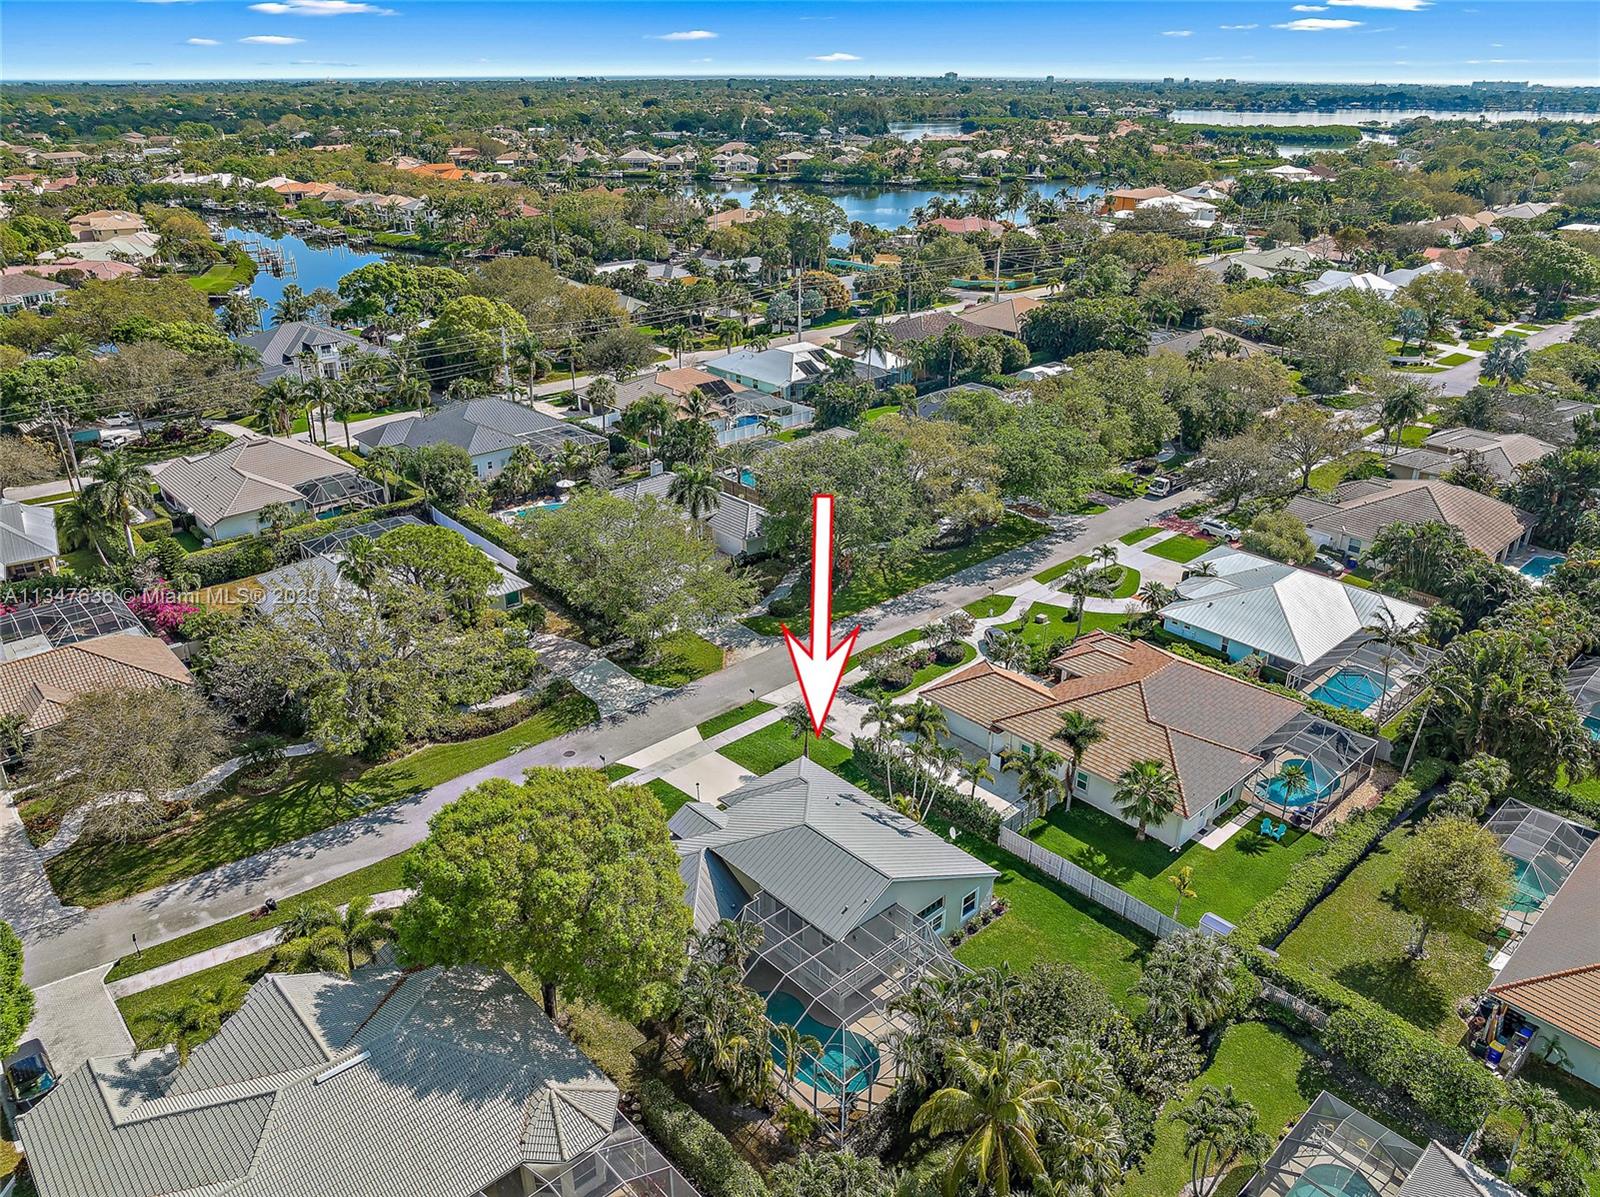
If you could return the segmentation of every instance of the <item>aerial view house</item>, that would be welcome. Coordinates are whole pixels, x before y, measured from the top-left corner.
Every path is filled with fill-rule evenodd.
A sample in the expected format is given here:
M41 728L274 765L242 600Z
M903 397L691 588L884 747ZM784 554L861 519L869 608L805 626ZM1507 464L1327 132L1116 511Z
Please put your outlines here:
M1499 562L1529 544L1532 527L1531 517L1499 499L1441 481L1426 479L1400 481L1377 479L1343 483L1330 499L1304 494L1291 499L1286 509L1305 523L1313 541L1353 562L1384 527L1399 523L1441 522L1459 528L1468 544Z
M22 310L33 310L52 303L69 291L68 284L53 279L26 274L0 274L0 315L9 315Z
M303 321L291 321L239 338L239 343L256 351L262 361L257 380L264 386L284 375L303 380L315 376L337 379L342 376L347 357L354 354L371 354L387 356L388 351L351 334Z
M55 572L59 548L54 510L49 506L23 503L8 499L0 499L0 581L19 580Z
M1024 318L1027 314L1042 305L1042 300L1029 296L1017 296L1010 298L978 304L964 309L960 312L960 319L970 325L975 325L988 332L998 332L1020 339Z
M798 399L813 385L827 379L835 361L846 360L839 353L810 343L802 342L773 346L761 351L746 347L703 363L703 370L742 386L785 399Z
M1070 752L1056 736L1062 714L1073 709L1101 719L1105 737L1087 750L1071 783L1072 798L1121 817L1115 798L1119 778L1137 760L1156 760L1174 776L1179 793L1179 807L1147 834L1176 849L1201 833L1243 797L1308 822L1366 778L1377 743L1310 716L1297 701L1146 644L1099 631L1083 635L1052 663L1056 679L1049 683L981 661L927 687L922 694L945 712L951 738L962 750L987 756L998 773L1004 751L1028 751L1036 744L1064 756ZM1279 775L1290 763L1304 769L1311 789L1290 793Z
M765 545L761 530L769 513L750 499L725 490L719 492L716 506L702 518L719 551L729 556L737 557L761 552ZM658 472L648 477L617 486L611 493L630 499L653 497L666 501L674 476L671 472Z
M181 1068L170 1051L89 1060L63 1077L50 1097L21 1118L19 1129L40 1197L151 1197L179 1193L287 1197L359 1192L374 1197L534 1197L541 1194L694 1193L690 1187L618 1112L618 1091L506 973L473 968L401 970L374 966L347 980L326 974L268 975L255 984L244 1004Z
M189 518L203 538L221 540L261 531L263 510L278 503L321 518L381 502L382 488L361 475L351 464L316 445L292 439L263 437L251 433L214 452L178 458L150 467L163 501L176 516Z
M476 476L486 481L498 475L519 445L529 445L546 461L555 457L565 441L585 445L605 445L605 438L585 428L499 397L488 397L455 403L415 416L358 432L355 437L362 454L381 448L416 448L445 444L458 446L470 454Z
M649 395L658 395L681 408L695 390L711 402L714 413L708 420L720 446L808 424L814 419L815 409L803 403L754 390L694 366L658 371L618 385L612 405L585 423L601 429L613 426L628 408ZM595 410L587 399L579 399L582 410Z
M723 795L720 805L693 801L680 808L670 820L688 901L700 930L730 918L761 926L765 935L750 964L747 983L765 996L769 1022L793 1025L823 1042L824 1052L800 1060L788 1096L809 1107L842 1137L852 1118L863 1116L894 1089L900 1069L892 1048L901 1017L890 1004L929 973L951 976L959 969L941 937L964 926L989 905L996 871L938 835L803 757Z
M70 218L68 223L76 242L101 242L146 230L147 226L142 217L132 212L117 210L98 210Z
M1322 574L1219 545L1189 564L1187 576L1176 587L1181 598L1160 610L1165 631L1223 654L1235 662L1254 653L1270 667L1307 684L1311 698L1360 711L1378 704L1386 689L1404 689L1421 673L1415 653L1398 654L1389 669L1362 667L1352 660L1357 648L1371 645L1377 628L1414 629L1427 617L1423 607L1335 580Z
M1474 455L1502 485L1515 481L1518 468L1537 461L1555 451L1555 445L1528 434L1519 432L1489 432L1472 428L1458 427L1435 432L1424 440L1421 446L1403 451L1385 459L1384 464L1391 476L1400 479L1438 479Z

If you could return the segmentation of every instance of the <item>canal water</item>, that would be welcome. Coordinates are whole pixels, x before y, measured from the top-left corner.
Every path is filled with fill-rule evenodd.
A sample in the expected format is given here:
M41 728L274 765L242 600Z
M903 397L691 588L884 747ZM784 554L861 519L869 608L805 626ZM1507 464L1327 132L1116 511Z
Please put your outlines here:
M335 289L343 276L363 266L387 260L387 254L365 250L357 250L343 244L309 243L294 235L228 226L223 232L224 242L264 242L281 251L286 268L280 277L264 269L258 271L251 288L251 294L266 301L269 309L263 318L265 326L271 327L271 309L283 295L286 286L293 284L308 292L320 287Z
M1577 123L1600 123L1600 112L1512 110L1483 112L1466 110L1345 108L1336 110L1266 111L1195 109L1173 110L1168 117L1176 123L1230 126L1312 127L1316 126L1369 124L1392 125L1424 116L1436 121L1487 121L1494 123L1538 120Z

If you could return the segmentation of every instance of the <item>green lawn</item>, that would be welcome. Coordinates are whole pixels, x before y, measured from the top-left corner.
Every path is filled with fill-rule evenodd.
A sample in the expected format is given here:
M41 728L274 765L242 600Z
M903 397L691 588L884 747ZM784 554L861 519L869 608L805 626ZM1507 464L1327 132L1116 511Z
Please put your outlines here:
M1091 559L1088 555L1080 555L1052 566L1034 575L1034 580L1043 583L1047 583L1065 575L1077 567L1087 565Z
M964 605L963 610L979 619L996 618L1008 612L1015 602L1017 596L996 594Z
M591 701L571 694L509 729L474 740L427 747L392 763L366 768L347 758L316 754L285 761L283 779L266 793L255 793L250 779L236 778L201 802L184 824L151 840L120 845L78 843L50 861L47 867L56 891L67 904L97 906L284 844L495 762L515 752L592 722L598 715Z
M1470 340L1466 342L1468 348L1481 353L1486 352L1491 348L1493 338L1485 337Z
M195 994L223 982L233 982L236 990L234 1001L226 1011L230 1014L241 1005L254 976L268 964L274 949L267 949L123 998L116 1003L137 1049L142 1050L161 1046L169 1040L160 1033L167 1014L180 1008Z
M648 662L623 662L624 668L644 682L668 688L676 688L720 670L724 662L724 654L721 647L692 632L684 631L668 636L661 641L654 658Z
M1123 534L1119 539L1121 543L1129 545L1136 544L1160 532L1162 528L1152 525L1138 528Z
M1005 626L1005 630L1019 632L1026 644L1047 643L1060 638L1071 638L1078 626L1070 607L1034 602L1021 619ZM1098 630L1117 632L1126 626L1128 619L1127 615L1089 611L1082 618L1082 632ZM1036 622L1039 615L1048 616L1046 623Z
M1208 909L1234 923L1282 884L1294 863L1316 851L1320 838L1292 830L1280 844L1258 834L1259 820L1254 820L1215 852L1194 842L1178 855L1154 839L1136 841L1134 829L1108 813L1080 803L1067 810L1058 806L1047 818L1036 823L1027 832L1034 841L1163 911L1171 914L1177 893L1168 879L1184 866L1193 868L1191 887L1198 897L1182 902L1179 920L1193 927Z
M802 756L801 743L784 721L767 726L720 749L720 754L759 777ZM836 741L829 736L819 741L808 733L810 759L835 773L852 755L849 746Z
M618 763L614 763L604 767L600 772L611 782L618 782L637 772L637 769L633 766Z
M981 532L965 545L947 550L928 552L918 555L901 570L891 573L887 578L876 568L860 568L834 596L833 616L837 621L1034 541L1047 532L1042 525L1013 513L1007 513L999 523ZM770 635L778 635L782 621L769 615L751 617L743 622L752 629ZM787 624L797 635L810 626L807 615L802 612Z
M859 665L882 653L915 644L924 638L924 631L920 628L913 628L874 645L852 653L851 662L855 665Z
M1120 566L1121 571L1118 582L1110 597L1114 599L1125 599L1133 597L1138 591L1142 579L1139 571L1130 566Z
M1415 928L1415 917L1400 907L1395 894L1413 827L1407 824L1390 833L1329 897L1316 906L1279 949L1281 955L1324 974L1448 1042L1457 1042L1465 1029L1454 1008L1464 996L1481 993L1492 977L1485 962L1486 940L1462 931L1434 931L1429 938L1426 958L1418 962L1406 958L1404 949Z
M1338 460L1325 463L1315 468L1310 475L1309 484L1314 491L1330 492L1346 479L1358 474L1370 463L1376 464L1381 463L1381 456L1375 452L1358 451Z
M1001 848L969 834L961 834L957 842L961 848L999 871L993 894L1009 903L1007 913L956 948L956 956L974 969L1006 963L1019 971L1038 961L1068 962L1094 975L1119 1002L1126 1002L1140 974L1142 958L1150 940L1143 932L1082 895L1063 887ZM948 828L932 818L929 825L944 834Z
M697 729L702 738L706 739L768 711L773 709L772 704L757 700L753 700L709 719L699 724Z
M252 260L241 249L230 259L217 263L201 274L187 279L190 286L207 295L224 295L236 288L250 284L257 273L257 268Z
M1472 355L1464 352L1456 352L1437 358L1437 364L1447 367L1452 367L1464 364L1472 360Z
M1216 546L1216 542L1203 538L1181 534L1177 534L1145 550L1154 556L1180 563L1188 563Z
M660 801L668 819L683 805L693 800L689 794L661 779L656 779L646 783L646 788L654 792Z

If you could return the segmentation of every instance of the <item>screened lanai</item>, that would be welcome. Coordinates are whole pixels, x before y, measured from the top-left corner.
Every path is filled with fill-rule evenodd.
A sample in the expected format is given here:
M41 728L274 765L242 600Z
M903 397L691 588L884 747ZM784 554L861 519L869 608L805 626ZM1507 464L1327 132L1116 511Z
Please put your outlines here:
M62 595L48 597L0 615L0 658L10 660L117 633L144 634L143 626L121 598L107 592L68 592Z
M1598 837L1596 832L1546 811L1511 798L1493 812L1486 823L1500 842L1502 852L1512 861L1514 886L1505 914L1506 925L1521 931L1533 923Z
M1423 1149L1332 1095L1323 1090L1243 1190L1243 1197L1396 1197L1410 1172L1423 1156Z
M1316 701L1369 714L1381 724L1411 701L1422 690L1426 679L1440 655L1437 649L1418 643L1390 644L1368 627L1353 633L1316 660L1288 672L1286 683Z
M1377 752L1378 740L1359 734L1304 711L1288 721L1254 750L1265 762L1246 785L1247 794L1255 804L1300 826L1311 827L1368 777Z

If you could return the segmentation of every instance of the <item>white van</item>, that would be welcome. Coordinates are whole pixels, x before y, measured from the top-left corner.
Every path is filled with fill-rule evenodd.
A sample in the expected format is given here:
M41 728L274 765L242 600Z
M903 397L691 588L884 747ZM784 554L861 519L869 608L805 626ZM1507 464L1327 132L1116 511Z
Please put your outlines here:
M1156 498L1165 498L1172 494L1176 485L1172 478L1165 476L1157 476L1151 480L1145 493L1147 497Z

